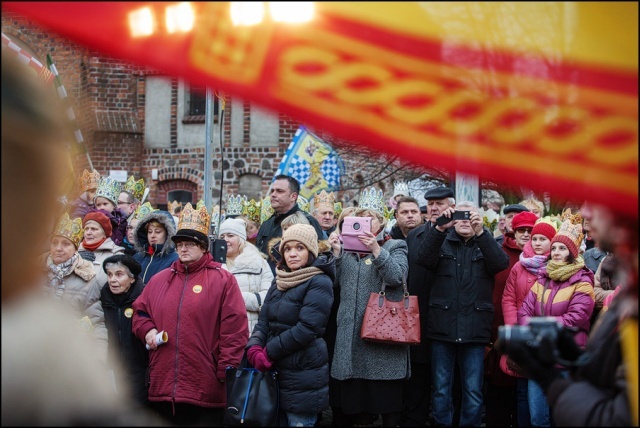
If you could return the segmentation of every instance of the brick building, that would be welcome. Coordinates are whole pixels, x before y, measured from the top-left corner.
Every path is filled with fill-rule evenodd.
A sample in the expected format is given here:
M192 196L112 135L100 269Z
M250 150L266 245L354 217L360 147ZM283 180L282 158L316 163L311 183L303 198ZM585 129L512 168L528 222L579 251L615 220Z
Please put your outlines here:
M165 208L168 201L178 200L195 202L204 198L205 125L203 88L192 88L183 80L165 75L149 68L106 56L87 47L39 27L28 19L11 11L2 10L2 33L45 65L47 54L51 54L76 115L93 166L102 176L114 171L126 171L126 175L144 179L150 190L148 201L160 208ZM221 186L220 177L224 174L222 194L246 194L250 199L265 196L275 172L300 123L287 115L265 110L244 100L218 94L224 97L224 115L220 114L222 101L216 96L211 169L213 173L213 202L217 205ZM76 174L89 166L85 155L74 158ZM357 190L340 192L339 197L346 202L357 195ZM384 190L393 188L391 178L378 185ZM219 146L220 134L223 140L223 157Z

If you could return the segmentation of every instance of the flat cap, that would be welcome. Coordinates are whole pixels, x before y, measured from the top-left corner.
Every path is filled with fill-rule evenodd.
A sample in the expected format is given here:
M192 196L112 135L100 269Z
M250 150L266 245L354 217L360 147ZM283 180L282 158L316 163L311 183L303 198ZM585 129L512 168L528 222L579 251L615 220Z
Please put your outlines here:
M423 205L419 207L421 213L427 213L428 209L427 211L427 206L425 205Z
M424 197L427 200L437 200L452 197L454 197L454 193L452 188L447 187L437 187L427 190Z
M507 215L505 214L512 212L518 213L523 212L527 212L531 211L528 208L521 204L510 204L512 205L508 205L504 206L503 210L503 214Z

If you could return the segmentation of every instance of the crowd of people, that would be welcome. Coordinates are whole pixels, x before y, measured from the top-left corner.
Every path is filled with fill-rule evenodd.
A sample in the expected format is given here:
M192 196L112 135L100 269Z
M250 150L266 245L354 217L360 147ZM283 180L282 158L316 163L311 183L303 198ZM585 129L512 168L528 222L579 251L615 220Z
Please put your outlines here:
M300 199L300 182L288 175L276 175L263 202L242 200L241 210L229 209L215 221L203 202L160 211L147 202L144 181L129 177L125 185L87 169L77 177L78 198L61 208L53 195L58 194L64 153L56 109L47 104L22 101L30 90L34 100L48 97L3 56L2 198L16 203L36 194L42 209L18 212L3 202L2 423L35 425L54 424L191 426L222 426L226 397L226 368L239 365L244 356L258 371L278 370L282 426L316 426L330 407L333 426L372 426L378 418L384 426L597 426L637 425L637 355L628 356L629 328L637 327L637 223L615 215L610 208L587 201L554 214L534 198L496 208L502 220L495 232L488 228L479 205L471 201L456 201L452 188L436 187L426 190L424 207L406 192L395 192L388 202L379 188L364 189L353 206L343 206L333 192L320 191L308 204ZM405 283L410 293L419 297L422 342L414 346L366 342L359 335L370 292L378 293L383 283L389 300L401 300ZM346 217L369 218L371 228L357 237L365 251L345 250L342 231ZM557 334L519 341L503 331L532 332L532 321L553 318ZM226 243L226 261L220 264L211 254L211 232ZM41 366L55 373L52 381L39 384ZM55 221L42 221L40 212L55 213ZM463 220L453 218L460 210L469 214ZM36 120L41 127L22 126ZM25 186L19 192L9 182ZM30 320L38 327L30 334Z

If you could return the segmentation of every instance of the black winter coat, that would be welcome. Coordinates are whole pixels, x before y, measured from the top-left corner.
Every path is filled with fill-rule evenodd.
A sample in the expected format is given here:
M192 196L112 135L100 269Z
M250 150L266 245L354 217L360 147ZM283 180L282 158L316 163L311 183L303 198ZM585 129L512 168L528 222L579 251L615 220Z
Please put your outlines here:
M336 274L334 256L330 253L321 253L313 265L321 269L324 274L318 274L301 284L284 291L278 290L274 281L266 296L258 321L245 349L255 345L266 347L268 357L274 362L273 369L279 372L280 400L281 407L285 412L300 413L319 413L329 407L329 360L327 346L323 338L333 302L333 284Z
M107 283L101 290L101 299L108 335L108 364L109 368L119 367L123 369L122 373L115 372L116 381L121 380L127 383L126 387L130 390L136 400L141 404L148 404L148 392L146 382L146 373L148 365L148 352L144 343L132 333L133 302L142 292L144 286L138 277L135 282L127 292L121 295L113 295Z
M481 235L470 238L467 242L452 228L444 232L439 232L435 227L431 227L419 248L417 256L420 264L436 275L430 294L427 335L431 339L459 343L470 343L489 344L494 310L492 299L495 274L507 268L509 263L509 258L496 241L487 227Z

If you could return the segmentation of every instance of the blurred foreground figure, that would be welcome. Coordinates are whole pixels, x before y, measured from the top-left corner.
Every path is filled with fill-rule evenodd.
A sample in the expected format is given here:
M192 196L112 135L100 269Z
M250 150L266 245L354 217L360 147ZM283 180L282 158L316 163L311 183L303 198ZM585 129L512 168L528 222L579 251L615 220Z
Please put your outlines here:
M43 88L28 68L3 51L1 64L2 98L2 361L2 425L59 425L74 426L145 425L156 423L141 412L129 412L131 399L125 390L116 392L104 366L100 362L90 336L83 329L73 311L64 311L55 303L42 297L42 286L47 282L46 273L38 263L41 250L50 240L57 198L62 192L62 185L71 175L66 159L64 110L57 104L53 88ZM52 213L51 222L42 221L42 213Z

